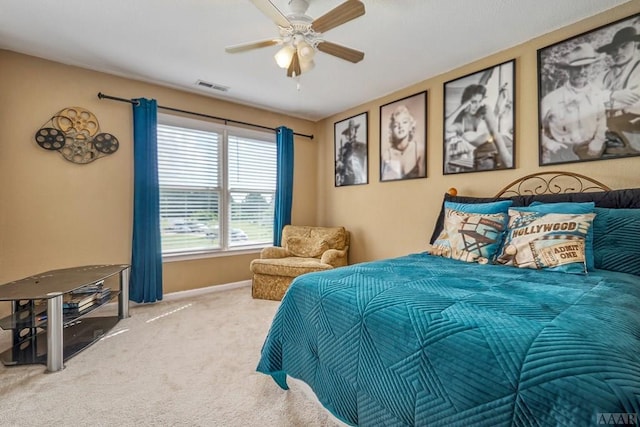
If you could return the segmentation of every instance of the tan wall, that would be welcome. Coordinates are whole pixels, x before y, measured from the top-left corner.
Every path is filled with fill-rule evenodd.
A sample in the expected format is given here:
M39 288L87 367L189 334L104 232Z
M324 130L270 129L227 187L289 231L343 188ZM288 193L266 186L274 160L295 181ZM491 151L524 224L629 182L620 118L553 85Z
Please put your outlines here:
M50 269L90 264L130 262L133 184L132 112L130 104L96 98L98 92L125 98L145 97L157 99L161 105L272 127L285 125L302 134L314 134L316 125L312 122L193 94L152 85L0 50L0 284ZM72 164L58 153L44 150L34 142L34 133L59 110L73 106L83 107L96 115L102 131L116 135L121 145L116 153L85 165ZM250 279L249 262L258 255L249 254L164 263L164 293ZM293 223L314 224L316 220L316 202L318 141L295 137L295 174Z
M322 143L318 182L320 205L320 224L343 225L352 231L350 258L351 263L403 255L408 253L424 251L441 205L444 191L455 186L462 195L491 196L509 182L527 174L543 170L568 170L591 176L614 188L640 187L640 157L550 166L542 168L538 167L538 134L537 49L541 48L640 11L640 2L634 1L578 23L417 84L400 91L328 118L320 123L318 134ZM443 83L509 60L516 58L516 169L443 176L442 171L443 147ZM379 106L424 90L428 91L427 179L379 183ZM363 112L369 112L369 184L335 188L333 176L334 171L333 126L335 122Z
M97 98L97 92L127 98L140 97L155 98L163 105L270 126L286 125L301 133L316 135L313 141L296 136L293 224L344 225L352 232L351 263L401 255L424 250L442 201L442 195L449 187L457 187L461 194L491 195L508 182L520 176L540 170L561 169L584 173L617 188L640 186L640 157L538 168L536 49L640 11L639 2L631 2L613 10L378 99L315 123L245 106L73 67L0 50L0 274L1 283L49 269L96 263L128 263L130 259L132 204L132 136L131 107L126 104ZM516 170L510 170L442 176L442 87L444 82L514 58L516 62ZM379 105L428 89L428 178L403 182L379 183ZM58 153L45 151L34 142L33 135L56 112L68 106L81 106L96 114L102 130L117 136L121 144L118 153L86 165L75 165L63 159ZM333 183L333 123L364 111L369 111L369 185L336 188ZM249 279L248 265L254 254L164 263L164 292L170 292Z

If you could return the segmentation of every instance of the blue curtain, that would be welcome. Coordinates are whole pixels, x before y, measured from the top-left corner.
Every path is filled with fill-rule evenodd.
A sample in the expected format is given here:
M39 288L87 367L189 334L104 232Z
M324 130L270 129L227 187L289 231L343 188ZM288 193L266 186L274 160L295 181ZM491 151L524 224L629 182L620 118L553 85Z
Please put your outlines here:
M277 177L275 197L274 228L274 237L273 242L274 246L280 246L283 227L291 223L291 212L292 206L293 184L294 150L293 141L293 130L282 126L276 129L277 155Z
M130 300L137 302L154 302L162 299L162 260L159 219L159 194L157 152L157 101L142 98L136 100L139 105L133 104L134 142L134 190L133 235L129 290Z

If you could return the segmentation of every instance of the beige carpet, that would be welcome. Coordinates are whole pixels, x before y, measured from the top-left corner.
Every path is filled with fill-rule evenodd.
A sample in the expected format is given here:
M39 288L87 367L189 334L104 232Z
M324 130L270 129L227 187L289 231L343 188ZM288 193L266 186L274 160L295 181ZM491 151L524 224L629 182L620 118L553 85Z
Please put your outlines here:
M155 304L131 306L131 318L121 320L107 336L66 362L64 371L46 374L44 365L5 367L0 364L0 426L6 426L333 426L340 425L313 401L298 384L292 384L289 391L282 391L271 378L255 371L263 342L278 305L276 301L252 300L248 286L235 289L184 298L175 298ZM8 333L2 333L0 350L6 348L9 342Z

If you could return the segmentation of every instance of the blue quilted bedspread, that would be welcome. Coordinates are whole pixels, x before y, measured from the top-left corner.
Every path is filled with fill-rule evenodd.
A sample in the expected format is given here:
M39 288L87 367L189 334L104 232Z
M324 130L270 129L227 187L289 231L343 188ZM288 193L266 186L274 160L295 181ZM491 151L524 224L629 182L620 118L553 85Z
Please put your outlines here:
M640 420L640 277L604 271L581 275L465 263L421 253L393 259L365 263L298 277L285 295L263 347L258 371L270 375L286 390L286 375L306 381L326 408L348 424L367 426L414 426L596 425L616 414L636 414Z

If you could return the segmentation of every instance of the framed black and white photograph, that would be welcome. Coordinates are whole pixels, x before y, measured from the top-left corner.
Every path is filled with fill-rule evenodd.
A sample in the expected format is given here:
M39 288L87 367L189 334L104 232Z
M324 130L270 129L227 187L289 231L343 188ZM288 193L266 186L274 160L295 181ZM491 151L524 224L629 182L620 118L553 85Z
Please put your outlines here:
M335 123L334 124L335 180L335 187L363 184L368 184L368 113L366 112Z
M453 174L514 168L515 136L515 92L514 88L515 78L515 60L511 60L444 83L444 106L443 171L444 175Z
M636 14L538 50L539 162L540 166L556 164L620 158L640 155L640 26L640 14Z
M380 181L393 181L426 177L426 148L427 106L427 92L423 91L399 100L380 106Z

